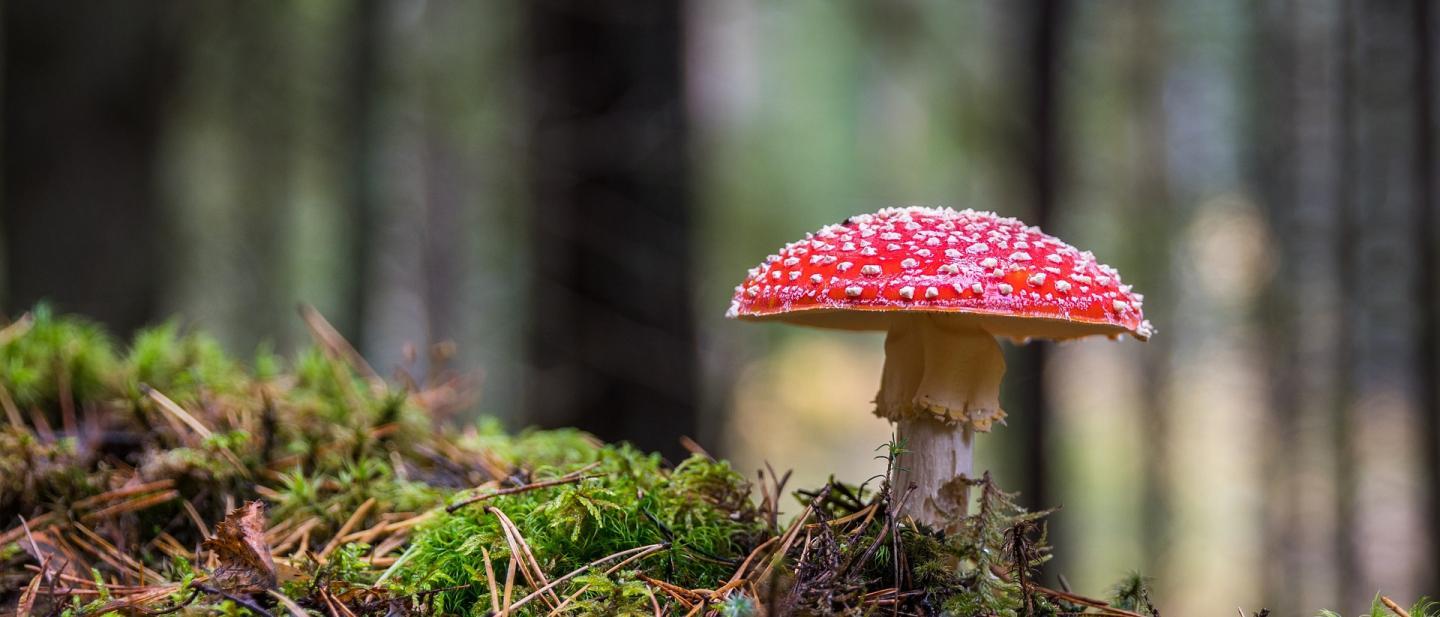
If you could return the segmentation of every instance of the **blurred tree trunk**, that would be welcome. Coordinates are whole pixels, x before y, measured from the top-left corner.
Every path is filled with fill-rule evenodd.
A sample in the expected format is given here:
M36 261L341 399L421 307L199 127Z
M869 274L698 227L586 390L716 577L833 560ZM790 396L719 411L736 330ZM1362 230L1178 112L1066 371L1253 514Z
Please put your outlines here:
M83 313L124 334L154 318L165 270L162 259L164 240L157 214L157 151L175 71L177 42L167 25L174 5L167 2L124 2L77 6L40 0L20 0L3 4L3 153L3 195L0 199L7 284L5 308L12 316L42 299L52 300L60 310Z
M1067 18L1068 0L1031 0L1019 10L1025 11L1024 37L1026 69L1023 98L1027 116L1026 131L1019 140L1023 187L1030 208L1027 222L1053 233L1051 226L1063 169L1058 121L1062 106L1059 73ZM1033 341L1016 350L1012 381L1019 386L1011 389L1009 430L1016 431L1022 455L1017 460L1021 479L1021 503L1032 509L1054 507L1050 486L1050 427L1053 423L1053 413L1047 401L1044 369L1049 350L1049 342Z
M1331 541L1337 565L1337 582L1342 582L1340 607L1352 606L1358 592L1343 589L1356 584L1359 570L1351 537L1354 533L1353 506L1355 483L1352 410L1355 390L1355 340L1359 337L1348 324L1355 324L1361 313L1358 294L1350 293L1341 298L1338 313L1340 326L1336 352L1337 370L1331 452L1336 461L1333 535ZM1339 168L1335 176L1335 193L1339 198L1338 226L1335 231L1336 248L1336 276L1341 282L1352 281L1361 273L1360 259L1351 230L1359 230L1363 221L1354 193L1356 159L1354 130L1356 111L1356 46L1353 33L1355 12L1354 0L1340 0L1341 14L1336 30L1337 44L1340 53L1338 77L1339 109L1337 116L1337 133L1339 137Z
M365 326L369 313L371 282L375 275L373 248L377 240L376 224L379 188L377 184L378 172L376 163L380 129L376 103L380 70L379 55L384 14L380 0L358 0L351 6L348 24L346 83L347 103L346 132L350 140L347 149L348 197L347 262L351 267L344 314L336 316L336 325L342 334L364 354Z
M1127 67L1132 87L1129 104L1136 116L1132 130L1136 138L1133 166L1135 171L1129 217L1140 231L1131 242L1127 262L1136 266L1126 278L1147 295L1144 309L1149 319L1159 327L1159 334L1140 349L1141 397L1140 422L1144 464L1142 468L1141 534L1143 543L1142 566L1145 575L1162 577L1171 526L1173 494L1169 448L1171 433L1170 402L1165 399L1180 329L1176 323L1167 335L1166 328L1177 314L1171 262L1182 214L1174 207L1168 170L1167 132L1163 85L1171 53L1164 42L1165 8L1163 4L1141 0L1133 3L1133 39Z
M1429 552L1425 561L1430 567L1419 584L1420 589L1440 590L1440 382L1440 320L1440 259L1440 235L1436 229L1436 161L1434 143L1436 138L1435 115L1435 14L1431 0L1413 0L1413 35L1416 52L1414 93L1416 146L1415 155L1415 246L1418 250L1420 280L1416 299L1418 326L1416 340L1420 412L1424 420L1426 440L1420 448L1425 457L1423 468L1428 491Z
M1432 443L1422 438L1425 376L1417 372L1432 349L1417 350L1415 343L1425 322L1415 300L1427 285L1419 280L1428 252L1405 241L1416 237L1417 213L1426 208L1425 174L1417 173L1429 148L1426 132L1415 124L1428 110L1417 109L1417 99L1426 97L1416 78L1424 63L1420 51L1428 42L1417 41L1416 11L1410 3L1360 3L1350 0L1343 21L1346 59L1342 72L1344 151L1340 180L1345 213L1337 241L1341 243L1345 335L1341 407L1334 438L1341 478L1336 535L1346 597L1340 608L1349 611L1365 606L1374 590L1382 587L1399 595L1419 595L1416 586L1428 549L1421 470ZM1395 478L1406 478L1399 486L1384 487Z
M546 426L575 425L608 439L622 439L678 457L677 437L693 433L697 425L696 354L691 305L691 216L681 74L681 3L654 0L616 5L543 0L527 3L533 153L529 164L535 205L531 222L534 266L529 341L530 378L527 394L532 420Z
M1339 341L1344 335L1338 320L1342 293L1331 256L1337 254L1339 198L1334 189L1342 143L1337 123L1340 94L1336 73L1342 58L1335 35L1340 17L1337 3L1270 2L1256 6L1259 24L1254 66L1256 147L1251 154L1252 182L1257 186L1273 233L1279 268L1270 281L1260 312L1267 356L1272 417L1265 422L1266 442L1262 462L1268 496L1262 522L1267 556L1263 596L1276 614L1294 614L1315 606L1336 603L1337 557L1331 542L1328 511L1333 508L1334 442L1323 428L1332 422Z
M234 119L236 130L234 145L240 181L236 191L239 236L243 253L238 284L243 291L234 317L239 339L249 346L268 338L287 348L285 336L294 322L290 232L298 147L297 97L295 74L287 68L287 61L296 55L295 11L286 4L242 3L229 5L230 26L239 34L231 60L233 68L225 83L228 93L224 112Z

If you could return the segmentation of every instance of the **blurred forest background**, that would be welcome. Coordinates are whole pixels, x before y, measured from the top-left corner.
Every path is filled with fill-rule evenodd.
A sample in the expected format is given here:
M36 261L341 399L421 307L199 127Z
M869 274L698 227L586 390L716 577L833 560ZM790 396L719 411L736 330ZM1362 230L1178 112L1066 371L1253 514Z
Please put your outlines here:
M1045 572L1095 596L1131 568L1155 577L1166 615L1228 614L1238 605L1290 615L1330 606L1354 614L1379 589L1398 598L1440 592L1440 402L1437 398L1436 47L1437 9L1427 0L1003 0L860 2L741 0L599 2L517 1L188 2L177 0L89 3L7 0L1 9L0 188L4 307L13 316L42 298L123 332L173 316L215 332L238 354L266 341L285 351L307 342L295 303L314 303L381 368L402 362L407 344L457 343L456 364L484 374L479 410L514 425L576 425L679 457L678 435L688 435L743 468L795 468L797 486L820 484L830 471L856 482L882 470L870 456L890 430L868 412L882 361L880 337L724 321L730 289L771 250L843 216L911 202L988 209L1024 218L1113 264L1141 292L1160 334L1148 343L1098 341L1013 348L1005 400L1012 423L979 441L981 461L1034 506L1064 505L1051 526L1059 557Z

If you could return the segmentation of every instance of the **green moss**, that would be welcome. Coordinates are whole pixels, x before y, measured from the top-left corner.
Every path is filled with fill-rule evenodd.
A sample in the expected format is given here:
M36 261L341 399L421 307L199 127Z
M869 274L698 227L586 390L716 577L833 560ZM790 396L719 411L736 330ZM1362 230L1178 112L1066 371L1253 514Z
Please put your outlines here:
M636 577L637 572L630 570L607 575L597 570L576 578L575 583L588 589L586 595L573 603L573 613L581 615L608 615L616 617L646 617L653 615L651 591L645 583Z
M97 324L77 318L57 318L48 307L41 305L31 312L33 322L24 334L0 346L0 380L20 408L54 408L61 399L62 384L68 383L69 394L76 400L87 400L113 391L119 373L112 341Z
M530 432L503 445L492 434L486 437L503 457L519 456L535 462L533 480L538 482L582 470L590 477L582 481L492 498L443 515L421 529L414 542L414 552L393 579L401 591L449 587L485 579L484 555L487 551L502 574L510 553L499 519L487 509L496 508L514 522L545 572L566 573L619 551L662 542L669 547L645 559L647 564L664 573L669 581L682 586L701 587L723 580L761 537L764 529L748 496L749 486L726 463L692 456L671 471L664 468L658 455L644 454L626 445L602 446L574 431ZM488 589L481 584L436 594L433 608L443 613L483 614L489 607ZM616 593L632 599L633 584L616 587L592 587L581 602Z
M182 404L195 403L203 392L221 395L241 394L249 383L249 377L240 366L226 355L217 341L211 337L197 333L181 334L177 323L170 323L138 332L125 359L128 393L135 399L140 398L140 384L146 384L165 392L167 396Z

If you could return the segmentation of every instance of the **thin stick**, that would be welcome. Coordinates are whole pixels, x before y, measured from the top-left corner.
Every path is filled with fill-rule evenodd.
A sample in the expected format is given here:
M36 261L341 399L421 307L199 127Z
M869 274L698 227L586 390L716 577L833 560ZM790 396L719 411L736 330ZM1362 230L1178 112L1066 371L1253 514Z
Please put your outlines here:
M96 546L91 546L87 543L77 542L78 538L71 537L72 543L90 552L123 572L127 567L134 570L142 581L146 579L157 580L164 580L163 576L145 566L140 562L121 551L107 540L83 524L76 523L72 527Z
M54 432L43 412L37 407L31 407L29 411L32 423L35 429L35 433L39 436L42 443L53 443L56 439Z
M54 522L55 517L52 511L41 515L27 521L22 520L22 525L0 534L0 547L16 541L21 537L28 534L28 529L36 529L43 530Z
M8 420L13 428L26 432L26 428L18 407L14 401L7 388L0 384L0 406L3 406Z
M685 617L694 617L700 613L707 605L703 600L695 605L689 612L687 612Z
M484 561L492 613L500 613L499 600L493 567L490 555L485 547L481 546Z
M309 617L308 613L292 599L276 590L267 590L267 594L276 599L277 603L284 607L292 617Z
M73 392L71 385L71 377L68 365L57 362L60 366L58 372L57 388L59 392L59 401L61 409L62 425L65 433L72 436L79 437L79 425L75 411L75 406Z
M661 607L652 589L646 586L646 592L652 603L654 617L662 617L662 612Z
M1380 598L1381 602L1392 612L1399 617L1410 617L1409 613L1390 598L1382 595Z
M735 581L730 581L718 588L712 593L712 597L717 600L723 599L721 598L745 582L742 580L733 580Z
M78 509L86 509L106 502L130 497L135 495L174 488L175 482L172 478L120 488L74 502L71 507Z
M172 400L148 385L141 383L140 387L143 393L160 407L164 411L185 424L206 440L210 439L213 433L202 423ZM248 467L227 447L218 447L218 453L245 478L250 479L252 475Z
M705 597L691 590L648 576L643 573L638 573L637 577L651 586L658 588L683 604L687 609L693 606L694 602L703 602Z
M191 501L187 499L182 504L188 517L200 532L202 538L207 538L211 536L209 528L205 523L202 517Z
M42 560L42 574L44 574L47 582L53 585L53 576L50 574L48 565L49 557L42 552L31 531L27 521L23 516L20 516L21 525L24 531L24 535L30 543L36 559Z
M467 498L446 508L447 513L452 513L469 505L495 497L525 492L533 490L567 484L600 477L605 474L581 475L586 471L596 467L601 463L597 461L578 470L553 479L499 490L493 492Z
M336 608L334 603L331 597L324 588L318 590L319 598L324 604L330 616L331 617L341 617L340 613Z
M699 455L711 460L715 458L697 442L688 436L682 435L679 439L681 446L692 454Z
M628 564L653 553L669 545L664 543L638 548L647 549L639 553L622 561L607 569L604 574L608 576ZM558 614L566 606L573 601L590 588L588 584L569 596L550 612L546 617L552 617ZM591 564L590 568L598 564L598 561ZM641 573L641 579L648 579ZM648 550L655 547L661 547L654 550Z
M515 572L518 559L516 555L512 552L507 567L506 579L503 597L503 602L504 608L502 614L507 614L511 605L511 601L514 584Z
M361 504L320 552L318 556L322 561L334 550L339 547L341 539L351 531L354 526L358 524L376 503L376 498L372 497Z
M1103 601L1067 592L1051 589L1034 584L1030 589L1044 594L1073 603L1093 607L1121 617L1146 617L1139 613L1114 607Z
M172 415L184 423L204 439L210 439L213 435L212 431L171 399L143 382L140 386L142 393L155 402L160 409Z
M814 504L808 506L802 514L784 535L785 539L780 548L774 555L761 574L759 579L763 581L768 579L771 572L775 566L781 562L795 540L798 536L798 532L808 520L813 513L814 509Z
M114 504L100 510L84 515L80 520L90 523L115 516L121 514L143 510L159 504L166 503L179 498L180 494L178 490L172 489L164 492L153 494Z
M618 567L663 549L668 545L663 543L627 549L599 559L578 568L550 582L521 599L506 609L508 611L521 607L533 599L549 591L558 585L585 572L591 568L621 556L634 554L633 558L621 562Z
M755 558L766 548L780 540L781 536L773 536L755 548L746 558L732 576L727 585L740 581L744 579L743 574Z
M378 384L383 385L383 380L356 349L332 326L317 309L307 304L300 304L297 309L313 336L323 349L343 360L359 373L373 386Z
M505 534L507 543L511 551L521 562L521 573L532 587L549 586L544 573L519 530L504 512L493 506L486 509L497 517ZM550 597L546 598L547 603L552 607L558 604L560 600L558 596L551 591Z

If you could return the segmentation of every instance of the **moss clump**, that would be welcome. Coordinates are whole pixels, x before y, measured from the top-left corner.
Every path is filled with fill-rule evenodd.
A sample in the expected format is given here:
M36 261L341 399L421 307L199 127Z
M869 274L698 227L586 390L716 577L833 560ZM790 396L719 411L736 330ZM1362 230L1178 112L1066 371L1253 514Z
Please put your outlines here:
M0 346L0 377L14 403L21 409L55 409L78 400L87 400L114 390L119 376L113 342L98 325L82 319L72 318L57 319L48 308L42 305L32 311L29 323L16 324L24 332Z
M502 572L511 555L501 522L491 509L501 511L515 524L544 572L565 573L626 549L662 543L667 547L647 558L644 565L675 585L702 588L728 576L765 533L751 500L747 483L725 463L695 456L668 470L657 455L642 453L627 445L601 446L573 431L527 433L500 449L503 457L527 461L533 468L529 482L540 483L580 472L585 479L540 489L493 497L440 516L419 531L406 561L395 578L404 591L462 586L434 595L434 609L445 614L485 614L491 605L487 586L466 584L484 577L486 552ZM580 605L611 593L634 598L633 589L622 581L599 586L591 575L591 597Z

